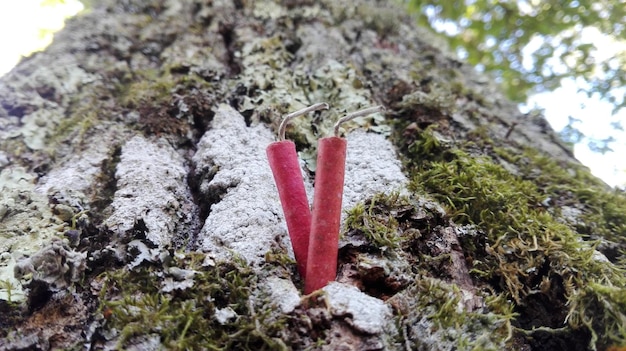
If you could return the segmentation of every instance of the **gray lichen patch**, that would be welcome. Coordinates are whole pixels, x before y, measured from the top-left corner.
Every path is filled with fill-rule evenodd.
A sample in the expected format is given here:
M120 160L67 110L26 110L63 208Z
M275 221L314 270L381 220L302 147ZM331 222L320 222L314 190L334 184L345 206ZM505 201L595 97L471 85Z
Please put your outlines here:
M349 56L350 45L344 40L340 31L332 28L326 28L322 18L330 20L330 14L315 3L310 6L294 7L288 10L272 11L274 5L264 2L263 11L253 11L253 15L264 21L278 17L278 22L289 29L272 27L261 33L254 27L241 26L235 29L237 41L241 49L235 52L241 63L242 71L237 80L237 85L247 90L247 94L237 97L237 108L269 120L278 124L280 114L291 112L316 102L326 102L330 104L331 109L320 118L300 118L293 121L293 128L308 146L315 147L318 136L329 136L334 123L339 116L374 104L371 89L364 84L365 78ZM369 118L359 119L359 126L372 129L382 126L384 118L381 114L375 114ZM307 19L300 25L294 25L292 17ZM284 68L288 68L291 73L287 75L278 73ZM277 110L279 114L271 115L271 111ZM315 125L316 132L311 130L311 124Z
M208 39L201 38L195 35L188 34L181 37L165 49L161 55L164 65L170 66L170 70L184 70L188 69L197 74L205 79L210 80L218 81L224 77L228 69L224 63L214 56L222 57L226 57L226 49L221 41L216 40L219 36L215 28L210 35L207 35ZM206 40L211 40L208 44Z
M197 212L187 181L187 175L188 171L183 158L164 140L149 140L139 135L129 140L123 147L115 175L117 182L117 188L111 206L113 210L111 216L104 222L108 227L119 232L124 232L133 228L135 224L142 220L147 226L146 238L154 244L162 247L168 245L179 246L193 234L196 222Z
M368 334L380 334L392 327L393 327L391 308L383 302L383 301L365 294L355 287L339 283L333 282L328 285L323 289L327 294L328 301L332 316L344 318L350 316L346 319L350 325L360 332Z
M227 105L220 105L212 122L212 128L205 133L198 145L198 151L193 158L197 168L204 176L199 187L204 198L200 200L211 202L210 212L198 237L199 246L206 252L218 259L225 259L236 253L250 263L257 264L263 262L265 254L276 242L285 247L286 230L283 220L282 211L271 171L264 150L275 139L270 130L262 125L247 127L243 116Z
M52 109L41 109L23 117L22 120L24 124L16 133L15 136L20 136L30 150L42 150L45 146L45 142L48 136L47 132L53 129L55 124L59 122L62 117L62 112L58 110L56 111Z
M46 140L51 137L54 129L66 116L65 111L74 96L78 94L84 86L96 80L96 76L87 72L81 68L70 58L49 66L43 57L36 56L18 68L7 75L6 84L0 85L0 94L3 98L2 103L7 115L0 132L0 137L5 140L9 138L19 138L30 151L41 150L47 147ZM26 152L16 147L14 150L6 150L12 152ZM1 143L4 148L6 143Z
M292 281L277 277L269 276L265 282L266 288L269 291L272 304L276 305L280 311L284 314L292 313L300 304L301 300L300 294Z
M5 283L0 289L0 299L19 300L23 298L22 282L14 277L14 270L20 267L17 262L25 257L34 257L35 252L49 248L48 242L70 228L75 229L76 222L82 219L87 219L96 181L101 171L101 164L106 157L106 148L96 148L82 154L74 156L39 179L33 174L20 167L11 166L4 169L0 178L2 191L0 195L0 273L0 280ZM102 140L94 140L94 144L103 145Z
M296 53L297 57L302 60L306 60L310 64L320 66L327 62L329 56L325 53L332 52L335 61L346 61L342 59L347 58L345 50L349 46L348 42L340 29L336 28L325 28L324 23L314 21L309 23L304 24L298 28L297 34L302 43L300 50Z
M9 284L0 288L0 299L8 299L10 293L12 300L19 300L23 298L22 284L14 278L13 271L17 260L21 257L31 255L44 246L44 244L57 235L65 228L65 224L51 212L47 197L34 191L36 178L34 174L28 173L24 168L16 166L10 166L3 169L0 175L0 280ZM11 292L6 288L11 285Z
M52 169L40 179L35 189L37 193L47 196L53 203L53 212L58 215L55 208L64 208L71 213L65 213L63 220L69 223L67 216L71 218L77 213L90 210L90 204L94 196L99 196L97 186L99 179L102 175L103 163L109 158L110 150L110 135L92 137L90 143L92 147L79 154L70 157L64 162L60 162L58 167Z
M393 144L382 135L373 133L366 133L357 130L347 135L348 144L347 149L344 194L342 204L344 209L350 209L358 203L379 193L390 194L395 191L402 191L409 182L403 172Z
M14 270L15 278L30 281L41 281L47 283L49 287L56 290L67 288L72 283L80 280L85 269L87 252L77 252L69 247L67 240L63 240L57 239L52 241L30 257L20 260L16 265Z

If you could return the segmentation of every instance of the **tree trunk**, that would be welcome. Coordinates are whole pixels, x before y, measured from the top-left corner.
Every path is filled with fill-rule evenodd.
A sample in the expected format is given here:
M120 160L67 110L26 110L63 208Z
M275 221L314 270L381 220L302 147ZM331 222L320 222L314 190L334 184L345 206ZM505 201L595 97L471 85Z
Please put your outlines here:
M488 79L453 57L439 39L414 24L401 7L371 0L359 0L347 5L332 1L228 1L104 0L69 22L47 50L26 59L0 80L0 238L0 350L99 349L402 350L577 350L602 349L626 344L625 299L626 200L623 193L611 190L581 167L540 116L523 116ZM317 139L332 135L333 124L344 114L381 103L387 110L341 126L348 143L337 281L310 295L302 295L304 283L298 271L265 148L276 139L281 116L318 102L327 102L331 109L296 118L287 128L287 138L296 142L309 201L313 198Z

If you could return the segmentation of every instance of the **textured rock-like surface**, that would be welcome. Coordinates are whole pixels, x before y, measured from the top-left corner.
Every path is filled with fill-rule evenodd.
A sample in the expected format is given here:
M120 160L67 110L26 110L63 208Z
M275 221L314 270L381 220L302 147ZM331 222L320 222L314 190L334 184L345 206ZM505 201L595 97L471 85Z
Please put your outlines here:
M21 283L14 277L14 267L20 258L33 254L46 245L55 235L60 234L65 226L62 220L53 214L49 206L47 197L35 191L36 175L18 166L10 166L3 169L0 174L0 280L12 285L11 298L18 301L24 298L22 287ZM9 291L2 289L0 293L0 299L8 299Z
M386 305L383 301L363 293L355 287L346 285L339 283L331 283L323 289L328 295L328 299L332 314L336 316L351 316L349 323L358 330L367 334L380 334L389 326L392 316L392 312L390 306Z
M269 290L272 303L274 304L285 314L293 312L298 305L300 305L301 299L300 293L294 285L292 281L286 279L275 277L269 277L266 282L267 289Z
M39 193L49 196L71 198L74 203L67 205L76 206L83 209L89 207L89 202L88 195L94 191L92 188L102 171L102 164L109 156L111 152L109 135L104 135L91 139L91 145L94 146L85 152L78 155L74 155L61 165L53 169L39 180L36 190Z
M187 171L182 156L164 140L151 141L141 136L136 136L123 145L119 163L116 170L117 188L112 204L113 213L105 222L108 227L117 232L124 232L133 228L139 221L143 221L147 229L146 238L154 244L162 247L173 243L179 245L193 236L197 213L187 181Z
M205 133L198 145L198 150L193 159L197 170L201 170L205 177L200 185L200 190L203 195L202 201L213 203L210 207L210 212L199 235L198 241L201 249L218 259L225 259L236 253L251 263L256 264L262 262L265 254L275 242L285 244L286 229L283 223L280 205L270 169L265 156L265 148L274 138L270 130L262 125L248 127L242 115L227 105L221 105L213 118L211 129Z
M344 197L342 203L344 209L350 209L359 202L379 193L389 194L393 191L402 192L408 181L401 168L401 164L398 158L394 147L391 142L382 135L373 133L365 133L361 131L355 131L347 135L348 143L346 161L346 170L344 192Z

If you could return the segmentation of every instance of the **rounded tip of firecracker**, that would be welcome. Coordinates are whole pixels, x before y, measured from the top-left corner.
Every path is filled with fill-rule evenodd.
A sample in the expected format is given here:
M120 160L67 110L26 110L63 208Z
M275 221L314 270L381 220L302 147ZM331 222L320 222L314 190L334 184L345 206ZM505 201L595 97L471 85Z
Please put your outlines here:
M387 109L382 105L376 106L364 109L348 114L337 121L334 127L334 135L339 137L339 129L342 124L355 118L366 116L374 113L383 112Z
M317 103L300 110L291 113L285 116L282 121L279 127L279 140L285 140L285 133L286 127L289 121L294 118L305 114L311 112L321 110L325 110L329 109L329 105L324 102L320 103Z

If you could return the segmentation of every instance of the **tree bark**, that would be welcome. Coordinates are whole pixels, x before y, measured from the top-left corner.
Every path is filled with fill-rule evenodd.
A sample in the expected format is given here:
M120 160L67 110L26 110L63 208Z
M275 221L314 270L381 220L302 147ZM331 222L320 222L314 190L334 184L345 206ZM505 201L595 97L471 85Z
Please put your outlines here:
M625 281L616 272L624 268L625 199L587 174L541 116L526 116L502 96L495 84L454 57L436 36L417 26L400 6L366 0L343 4L332 1L228 1L106 0L69 21L49 48L26 59L0 80L0 284L0 350L97 349L306 349L311 350L592 349L625 343L624 310ZM298 147L307 194L312 199L317 139L331 135L333 123L346 113L382 103L388 111L347 124L348 145L337 283L303 297L304 283L298 274L279 199L264 150L275 138L281 116L317 102L327 102L332 109L294 120L286 134ZM525 228L541 223L536 231L517 229L515 209L521 198ZM563 171L579 188L561 183ZM462 165L447 175L436 169ZM489 215L511 223L497 225ZM502 186L482 191L488 182Z

